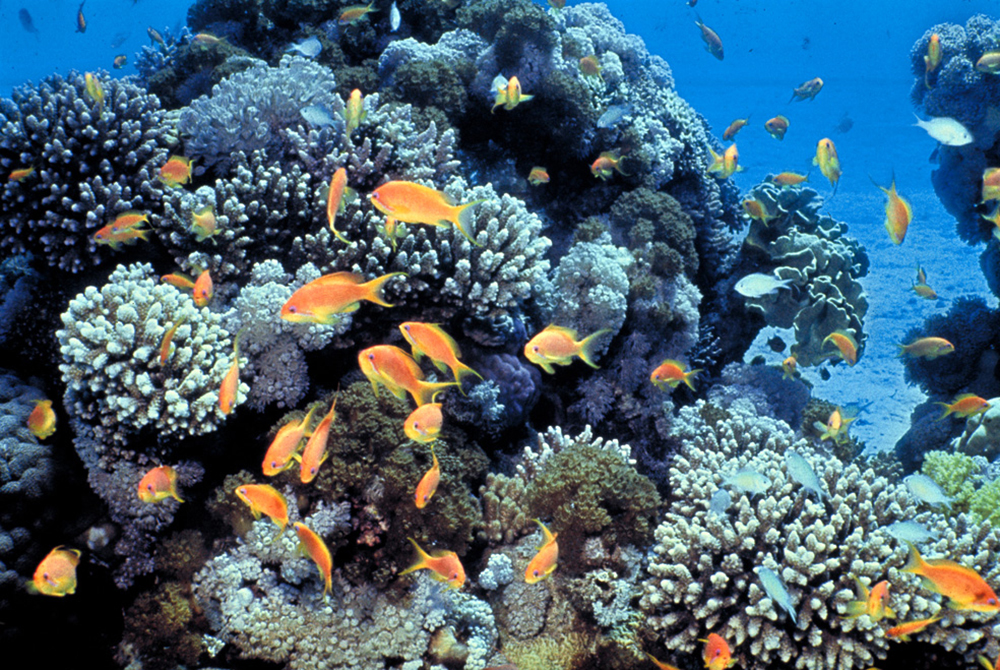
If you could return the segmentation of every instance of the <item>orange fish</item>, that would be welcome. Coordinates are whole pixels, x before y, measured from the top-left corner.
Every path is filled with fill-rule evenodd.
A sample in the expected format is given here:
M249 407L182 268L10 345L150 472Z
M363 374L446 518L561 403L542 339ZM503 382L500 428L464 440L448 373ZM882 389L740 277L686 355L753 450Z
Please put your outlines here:
M294 463L293 459L302 440L304 439L313 415L318 405L314 404L301 421L291 421L282 426L277 432L266 452L262 464L262 471L265 476L274 476L286 469L292 467Z
M987 670L996 670L1000 669L1000 657L999 655L996 661L992 662L987 658L983 655L977 655L977 661Z
M891 628L886 631L886 636L899 639L906 642L910 641L910 635L920 632L930 625L940 620L941 616L936 616L926 619L904 622L897 626Z
M946 559L932 559L928 561L923 558L916 547L911 543L907 542L910 551L908 561L902 570L919 576L924 587L949 599L949 607L956 610L995 613L1000 610L1000 601L992 589L975 570Z
M160 168L159 175L160 181L170 188L178 187L191 181L192 175L192 160L182 156L172 155L164 166Z
M833 332L822 341L823 346L828 342L832 342L837 348L839 356L850 366L856 365L857 359L857 344L852 335L846 331L841 330Z
M344 210L345 206L345 202L344 197L348 190L346 169L342 167L335 171L330 181L327 200L327 210L328 224L331 231L337 239L346 244L350 243L336 228L335 221L338 213Z
M1000 167L992 167L984 170L982 181L982 198L981 202L984 203L993 200L1000 200Z
M161 281L182 290L193 290L195 285L194 281L182 274L178 273L173 273L171 274L161 276Z
M701 36L706 45L705 50L721 61L724 59L724 48L721 39L716 32L705 25L698 15L696 25L701 29Z
M981 214L981 217L990 223L993 224L994 228L992 232L994 237L1000 240L1000 203L998 203L990 214Z
M821 433L819 438L821 441L831 439L836 443L840 443L848 438L847 430L850 423L854 421L856 417L849 418L845 418L840 408L837 408L831 413L826 424L815 422L815 426Z
M793 90L793 94L789 101L796 100L801 101L807 99L813 100L823 87L824 83L822 79L818 77L805 82Z
M708 670L723 670L735 664L735 660L731 658L731 652L728 644L724 638L714 633L710 633L707 639L702 641L707 642L702 656Z
M935 300L939 298L936 293L927 283L927 279L926 274L919 264L917 266L917 277L911 288L919 296L926 299Z
M461 205L455 205L449 196L437 190L411 182L403 181L390 181L377 188L369 197L372 203L378 210L402 223L421 224L443 227L450 224L456 228L472 243L478 245L469 232L475 220L472 208L486 200L478 200Z
M600 78L602 68L596 56L594 54L586 57L581 58L579 62L581 72L586 76Z
M402 272L390 273L367 282L362 281L364 276L349 272L336 272L321 277L306 284L294 292L281 309L281 319L296 323L311 322L331 325L338 322L340 314L348 313L358 310L361 301L369 301L384 307L393 307L384 300L382 292L385 284L394 277L406 274Z
M191 231L195 234L197 242L202 242L206 239L211 238L221 232L217 225L214 209L210 204L192 213L192 224Z
M522 93L521 84L516 76L511 77L510 80L506 80L502 75L498 75L493 81L491 86L494 90L495 94L494 104L491 110L491 115L499 105L508 111L512 110L519 104L530 100L535 96Z
M80 3L77 14L76 19L76 23L77 27L75 32L81 33L85 33L87 28L87 22L85 17L82 11L85 1Z
M76 569L80 561L81 551L74 549L65 549L58 545L39 563L34 573L32 582L28 588L34 592L57 597L62 597L68 594L74 594L77 586Z
M145 503L157 503L171 497L183 503L177 491L177 480L178 476L176 470L170 466L159 466L151 469L143 476L138 485L138 498Z
M314 430L302 452L300 463L300 482L309 483L317 476L319 468L328 456L327 449L330 428L335 418L336 397L329 411L323 418Z
M841 173L841 169L837 152L834 143L828 138L823 138L818 142L816 153L812 163L819 166L821 172L829 181L834 188L833 194L835 195Z
M367 112L363 106L363 96L359 89L353 89L346 104L345 113L345 130L349 138L367 117Z
M789 120L784 115L779 115L768 120L765 124L765 130L775 139L782 140L789 126Z
M787 172L782 172L772 177L772 182L783 187L795 186L803 182L808 181L808 176L792 172L785 171Z
M434 442L439 436L443 421L442 404L433 402L418 407L408 416L404 423L404 433L413 441L424 444Z
M127 230L134 229L142 223L149 223L148 214L135 211L128 211L118 215L110 226L111 233L118 233Z
M683 382L692 390L696 390L693 383L692 377L703 370L698 369L687 371L686 364L672 359L666 359L651 373L650 381L661 390L673 389Z
M116 69L122 69L127 63L127 55L121 54L114 57L113 62L113 67Z
M400 576L422 569L428 569L433 572L432 577L437 580L445 582L451 587L457 589L463 585L466 577L464 569L457 555L454 551L437 552L431 555L422 550L413 538L408 538L418 552L418 561L406 569L400 572Z
M198 307L206 307L211 301L214 295L214 289L212 280L208 270L204 270L199 276L193 286L193 300Z
M223 39L209 33L202 32L195 35L192 39L195 43L205 46L209 46L221 44L224 40Z
M379 11L374 8L374 2L367 5L360 5L350 6L343 9L338 18L338 22L342 25L355 23L369 13Z
M899 348L898 356L901 357L909 356L915 358L925 358L929 360L933 360L937 358L954 352L956 347L949 341L943 338L935 337L920 338L909 344L905 345L897 345Z
M441 372L449 368L460 386L464 377L474 375L482 379L481 375L458 360L461 355L457 343L437 325L418 322L405 322L398 327L411 347L413 357L418 363L425 354Z
M427 506L436 491L440 481L441 471L440 466L435 454L433 446L431 445L432 465L422 477L417 486L415 492L415 504L418 509L422 509Z
M219 407L221 412L225 415L230 414L237 400L237 395L239 387L239 362L238 341L242 330L234 339L234 352L233 363L224 378L221 384L219 394Z
M730 141L741 129L747 125L749 121L749 117L745 118L735 119L726 129L723 134L723 141Z
M406 233L405 228L400 227L395 219L391 217L387 217L385 222L381 227L381 231L390 241L394 252L397 246L397 239L400 238L405 237Z
M675 666L669 664L661 661L656 658L647 652L646 655L647 659L653 663L661 670L681 670Z
M782 361L783 379L794 379L797 375L797 359L793 354Z
M138 227L138 222L131 225L125 225L119 222L119 219L129 220L133 213L126 213L118 217L114 222L103 227L96 232L93 237L94 242L98 244L106 244L114 250L118 249L118 244L131 244L140 239L148 241L147 234L151 231Z
M588 365L594 368L599 368L592 360L597 340L603 335L612 332L608 329L602 329L581 340L577 340L577 334L574 330L552 324L548 326L542 331L534 336L524 347L524 355L531 362L541 367L547 373L554 373L553 365L571 365L573 357L578 356Z
M24 168L16 169L10 172L8 178L9 181L13 181L20 182L35 172L35 167L30 167L28 168Z
M54 434L56 427L56 416L52 408L52 400L35 400L35 406L28 416L27 425L31 433L38 439L43 440Z
M235 488L235 493L244 503L248 505L255 519L259 519L262 513L268 516L279 528L279 532L283 531L289 522L287 502L281 493L269 485L245 484Z
M912 218L912 208L906 200L899 196L896 190L894 176L893 177L890 189L886 189L873 181L877 187L885 193L888 198L885 208L886 218L884 224L894 244L898 245L902 243Z
M778 216L770 212L765 204L759 200L755 199L742 200L743 209L752 219L761 221L766 227L770 221Z
M525 583L533 584L543 580L550 576L557 567L558 547L556 540L558 533L552 534L539 519L534 519L542 531L542 544L538 546L536 555L530 561L525 572Z
M889 606L889 582L884 580L879 582L869 591L858 578L853 577L857 587L858 599L846 603L846 615L841 618L850 619L866 615L875 623L887 617L895 618L895 614Z
M324 581L324 597L332 591L332 567L333 563L332 556L326 544L319 535L302 523L296 521L293 525L299 538L300 544L305 553L315 562Z
M926 88L930 89L929 76L938 66L942 59L942 55L939 35L934 32L929 39L927 49L927 53L923 58L925 65L924 81Z
M591 164L590 169L592 174L597 178L606 180L612 176L614 171L617 171L624 176L631 176L621 168L621 156L616 152L602 152L598 158Z
M378 396L378 385L382 384L399 399L404 399L407 392L411 394L418 407L433 402L434 396L440 391L452 386L456 386L459 382L447 382L433 383L425 381L423 373L413 358L403 350L391 345L377 345L360 351L358 355L359 367L372 384L374 393Z
M550 176L544 167L535 166L530 172L528 178L528 182L532 185L548 184L550 180Z
M942 406L945 410L938 420L942 420L953 413L962 418L967 418L985 412L993 406L988 401L972 393L959 395L951 405L941 402L934 403Z
M731 144L722 155L717 154L710 146L709 150L712 160L706 171L720 179L724 179L729 177L741 169L738 164L739 154L736 144Z

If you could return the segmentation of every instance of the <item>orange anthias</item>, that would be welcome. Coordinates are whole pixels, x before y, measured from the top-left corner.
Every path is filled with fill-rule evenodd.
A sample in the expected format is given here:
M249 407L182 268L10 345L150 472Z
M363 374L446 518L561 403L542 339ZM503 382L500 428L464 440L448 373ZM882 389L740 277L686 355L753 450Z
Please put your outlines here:
M169 187L174 188L191 181L192 173L192 160L182 156L173 155L160 170L159 175L160 181Z
M437 552L433 555L426 553L413 538L408 538L418 552L418 561L406 569L400 572L400 576L422 569L428 569L432 571L432 577L437 580L445 582L451 587L457 589L464 584L466 577L464 569L457 555L454 551Z
M178 321L165 333L161 343L159 358L159 363L161 367L164 366L172 353L173 347L172 342L180 326L184 323L185 319L182 318Z
M433 402L434 396L443 389L457 385L457 382L445 382L433 383L425 381L424 375L415 361L404 351L392 345L376 345L358 353L358 362L362 371L372 384L374 392L378 395L378 385L382 384L399 399L404 399L406 392L410 393L417 405L421 406Z
M783 187L794 186L809 180L808 176L797 173L785 171L775 175L772 179L773 182Z
M463 378L469 375L474 375L482 379L481 375L458 360L462 356L457 344L439 325L417 322L406 322L400 325L400 330L406 340L410 343L413 357L418 363L422 356L427 356L441 372L450 369L456 381L461 385Z
M49 596L62 597L66 595L75 593L77 584L76 569L80 561L81 551L74 549L65 549L60 546L53 549L38 565L29 586L34 592Z
M675 666L659 660L655 657L648 653L646 653L647 659L651 662L658 668L661 670L681 670Z
M349 241L337 230L335 225L337 214L344 209L344 197L347 190L347 176L346 169L342 167L335 171L330 181L327 200L327 211L328 223L330 230L338 240L349 245Z
M945 411L938 420L941 420L952 414L965 418L985 412L992 407L988 401L974 394L969 393L958 396L952 404L948 404L940 402L934 403L943 407Z
M37 438L41 440L49 437L55 432L56 426L56 416L52 408L52 400L43 400L41 401L35 401L35 406L29 415L27 421L27 425L31 433Z
M577 333L571 329L554 325L548 326L542 331L531 338L524 348L524 355L531 362L541 367L549 374L554 373L553 365L570 365L574 357L578 356L588 365L594 368L598 367L592 360L597 341L601 336L609 332L609 329L600 330L581 340L577 340Z
M302 523L297 522L293 524L304 552L315 562L324 581L324 596L332 591L332 556L326 544L319 535Z
M857 359L857 344L852 335L846 331L837 331L825 337L822 343L825 346L827 342L833 343L837 350L840 357L850 366L856 365Z
M423 476L416 487L415 496L415 504L418 509L423 509L427 505L434 494L440 482L441 472L440 466L432 445L431 449L432 461L432 465Z
M335 418L336 397L330 409L317 426L309 438L301 456L300 467L300 482L309 484L316 476L320 467L327 457L327 450L330 428Z
M537 553L531 560L525 570L525 583L534 584L547 578L554 572L557 566L558 554L558 544L556 540L558 533L554 534L538 519L534 519L542 531L542 543L537 549Z
M661 390L673 389L683 382L693 391L695 388L692 379L696 374L703 370L698 369L687 371L686 364L672 359L666 359L651 373L650 381Z
M262 513L266 515L283 531L287 525L289 520L287 503L283 495L271 486L267 485L245 484L236 488L235 493L250 509L255 519L259 519Z
M471 227L475 220L472 208L485 200L477 200L457 206L445 193L416 183L404 181L391 181L377 188L369 197L376 209L402 223L441 226L453 225L473 244L480 245L471 235Z
M910 551L908 563L901 570L918 575L921 579L924 587L949 599L948 607L957 610L987 612L994 613L1000 610L1000 601L994 591L975 570L946 559L937 559L925 560L913 544L907 542Z
M917 633L923 630L930 625L940 620L941 616L935 616L930 618L905 622L891 628L886 631L886 637L897 638L903 641L910 641L909 636Z
M239 387L239 356L238 343L240 332L234 339L234 351L233 362L229 370L223 380L220 386L219 397L219 405L220 411L227 416L232 410L237 400L237 395Z
M841 173L841 168L838 155L834 143L828 138L823 138L818 142L817 147L816 154L813 160L813 164L819 166L821 172L829 181L834 188L833 192L835 195Z
M140 500L145 503L157 503L169 498L173 498L179 502L185 502L180 497L177 490L177 480L178 476L176 470L170 466L159 466L151 469L143 476L138 485L137 495Z
M331 325L338 322L340 314L356 311L359 307L361 301L369 301L384 307L393 307L383 299L382 292L385 284L392 278L406 274L401 272L390 273L364 283L362 275L349 272L338 272L323 276L306 284L294 292L282 308L280 318L295 323L311 322Z
M749 121L749 117L745 118L735 119L726 129L723 134L723 140L728 141L732 139L741 129L747 125Z
M731 651L728 644L724 638L714 633L710 633L705 641L706 643L703 655L707 670L723 670L733 665L736 661L731 658Z
M262 469L265 476L273 476L292 466L294 457L302 440L303 440L317 405L313 405L301 421L292 421L282 426L277 432L265 454L262 464Z
M889 582L884 580L879 582L869 591L856 576L854 579L857 587L858 599L847 603L845 618L849 619L866 615L874 622L878 622L887 617L895 618L895 613L889 606Z
M443 422L442 404L432 402L418 407L410 414L404 422L404 432L408 438L416 442L424 444L434 442L439 436Z
M884 224L893 243L898 245L903 242L909 225L912 219L912 209L909 203L897 193L894 177L889 190L875 183L878 188L884 192L888 198L885 207L886 218Z
M199 276L195 282L193 288L193 300L198 307L206 307L211 301L214 295L214 286L209 271L205 270Z

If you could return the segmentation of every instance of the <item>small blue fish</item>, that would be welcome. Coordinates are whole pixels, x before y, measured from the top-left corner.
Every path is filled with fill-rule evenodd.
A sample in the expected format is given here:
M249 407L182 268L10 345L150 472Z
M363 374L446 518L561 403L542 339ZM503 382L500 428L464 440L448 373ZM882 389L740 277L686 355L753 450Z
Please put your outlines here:
M904 478L904 482L909 492L918 500L933 506L944 504L950 511L952 500L934 480L928 476L923 474L915 473Z
M331 116L327 109L320 105L311 105L300 109L300 115L310 124L319 127L336 125L336 121Z
M632 107L628 104L610 105L599 118L596 124L598 128L608 128L612 127L632 112Z
M785 455L786 468L790 477L807 491L814 493L821 501L826 494L822 489L820 480L807 460L800 454L794 451L788 451Z
M286 50L286 52L294 51L307 58L315 58L322 50L322 45L318 38L314 36L295 44L290 45Z
M721 488L712 495L710 500L709 511L719 516L724 516L732 502L731 494L725 489Z
M797 625L797 615L793 606L790 595L784 582L778 574L766 567L759 566L754 569L760 580L766 594L776 604L787 612L792 619L793 623Z
M902 541L907 541L916 544L922 543L932 539L936 539L939 535L938 531L933 531L927 528L924 524L914 521L899 521L892 524L886 528L887 532L893 537Z

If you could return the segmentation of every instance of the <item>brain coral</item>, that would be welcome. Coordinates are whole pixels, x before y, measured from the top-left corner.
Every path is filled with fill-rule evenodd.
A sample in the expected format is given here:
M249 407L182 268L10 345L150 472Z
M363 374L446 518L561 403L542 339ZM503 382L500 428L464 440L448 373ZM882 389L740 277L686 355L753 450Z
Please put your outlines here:
M901 621L944 615L942 624L921 634L922 639L965 654L970 663L977 650L971 646L991 633L987 615L948 611L910 575L900 571L907 549L891 537L885 527L899 520L917 520L940 532L940 539L922 548L926 557L955 557L993 581L1000 570L988 557L1000 539L1000 532L960 514L950 519L920 509L902 484L891 482L869 470L814 451L805 440L797 440L785 423L757 416L750 403L738 401L725 410L700 402L682 409L673 434L682 444L669 472L673 499L658 530L639 607L646 613L646 634L674 651L694 651L708 630L726 637L743 668L763 670L779 662L810 670L845 670L873 665L876 658L885 658L890 646L883 626L865 617L844 620L845 604L856 597L852 575L871 585L885 578L891 582L891 604ZM770 486L760 497L734 493L733 505L721 516L708 511L710 497L722 486L725 477L743 466L769 476ZM820 504L789 476L784 454L792 448L808 460L829 498ZM786 585L797 624L766 594L753 570L761 565L777 573ZM997 650L992 641L985 652L993 658Z
M0 217L5 231L0 235L0 246L18 251L28 250L47 261L51 266L74 272L108 260L109 248L95 245L92 234L122 212L149 208L160 200L161 187L156 178L159 167L166 162L172 132L164 120L158 99L126 79L111 79L99 73L95 75L106 95L101 107L85 91L85 76L74 71L65 78L54 74L38 86L26 85L15 88L12 99L0 99L0 171L6 176L0 187ZM20 181L5 179L11 171L33 167L34 172Z
M233 345L230 334L221 325L221 317L206 308L196 308L190 295L158 280L147 263L118 267L101 289L91 286L72 300L62 318L63 328L56 332L63 360L59 367L67 389L64 403L76 416L99 425L97 438L124 442L128 435L152 427L160 437L195 435L213 431L225 417L218 408L218 389L233 361ZM159 362L161 346L165 333L181 321L173 339L174 350L162 367ZM237 403L244 400L249 387L241 383Z

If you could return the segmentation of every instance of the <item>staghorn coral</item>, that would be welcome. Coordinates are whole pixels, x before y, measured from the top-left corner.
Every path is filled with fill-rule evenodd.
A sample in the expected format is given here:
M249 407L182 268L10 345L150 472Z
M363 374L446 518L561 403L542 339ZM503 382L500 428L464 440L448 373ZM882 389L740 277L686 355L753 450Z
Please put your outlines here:
M229 333L221 325L221 317L205 308L196 308L191 297L166 283L159 283L148 264L118 266L101 289L91 286L71 300L62 318L63 328L56 332L63 361L59 367L66 387L65 404L73 415L94 423L100 440L126 443L128 436L150 427L160 438L202 434L213 431L226 416L218 409L218 389L233 360L233 344ZM173 352L162 367L159 362L162 340L169 329L183 320L173 339ZM249 388L241 382L236 403L244 402Z
M803 188L782 188L770 182L763 182L752 189L748 197L761 201L776 217L767 226L757 219L752 222L743 249L755 272L773 272L778 278L790 280L791 290L782 290L757 298L746 298L746 305L749 310L763 315L768 325L794 329L796 342L790 347L800 366L817 366L835 355L835 348L822 342L830 334L838 330L850 332L858 343L860 356L864 347L863 325L868 305L866 296L859 279L867 274L868 258L864 248L855 240L847 236L847 225L818 213L823 201L814 190Z
M907 551L892 540L884 528L899 520L919 520L942 534L924 555L958 557L989 579L1000 567L989 563L988 554L1000 539L1000 532L974 524L963 514L948 519L931 512L919 513L905 486L815 452L783 423L757 416L749 402L736 402L725 413L713 412L701 401L681 410L673 435L682 444L669 472L673 499L658 529L639 608L646 614L645 637L661 639L671 651L693 651L706 629L726 637L743 667L761 670L781 661L806 670L859 668L885 657L890 645L881 626L866 618L842 619L846 602L855 598L851 574L870 583L887 578L892 585L892 605L901 621L945 614L941 603L900 570ZM926 641L964 654L969 662L978 650L973 646L990 631L982 614L951 612L939 626L921 634ZM725 474L748 466L771 477L770 488L758 499L741 494L728 513L721 517L708 512L709 498L722 484ZM829 495L829 506L816 503L786 474L783 452L792 448L809 460ZM763 565L778 573L787 586L798 621L797 626L764 592L752 569Z
M91 236L123 211L148 209L160 201L161 187L156 178L158 169L166 162L169 147L174 141L158 99L128 80L110 78L104 73L95 74L106 96L102 108L86 93L84 76L74 71L65 78L55 74L36 86L29 84L15 88L12 99L0 99L0 171L5 175L17 169L34 168L34 172L20 181L5 179L0 186L0 218L3 222L0 247L19 252L27 250L57 269L76 272L106 261L114 254L109 247L96 245Z

